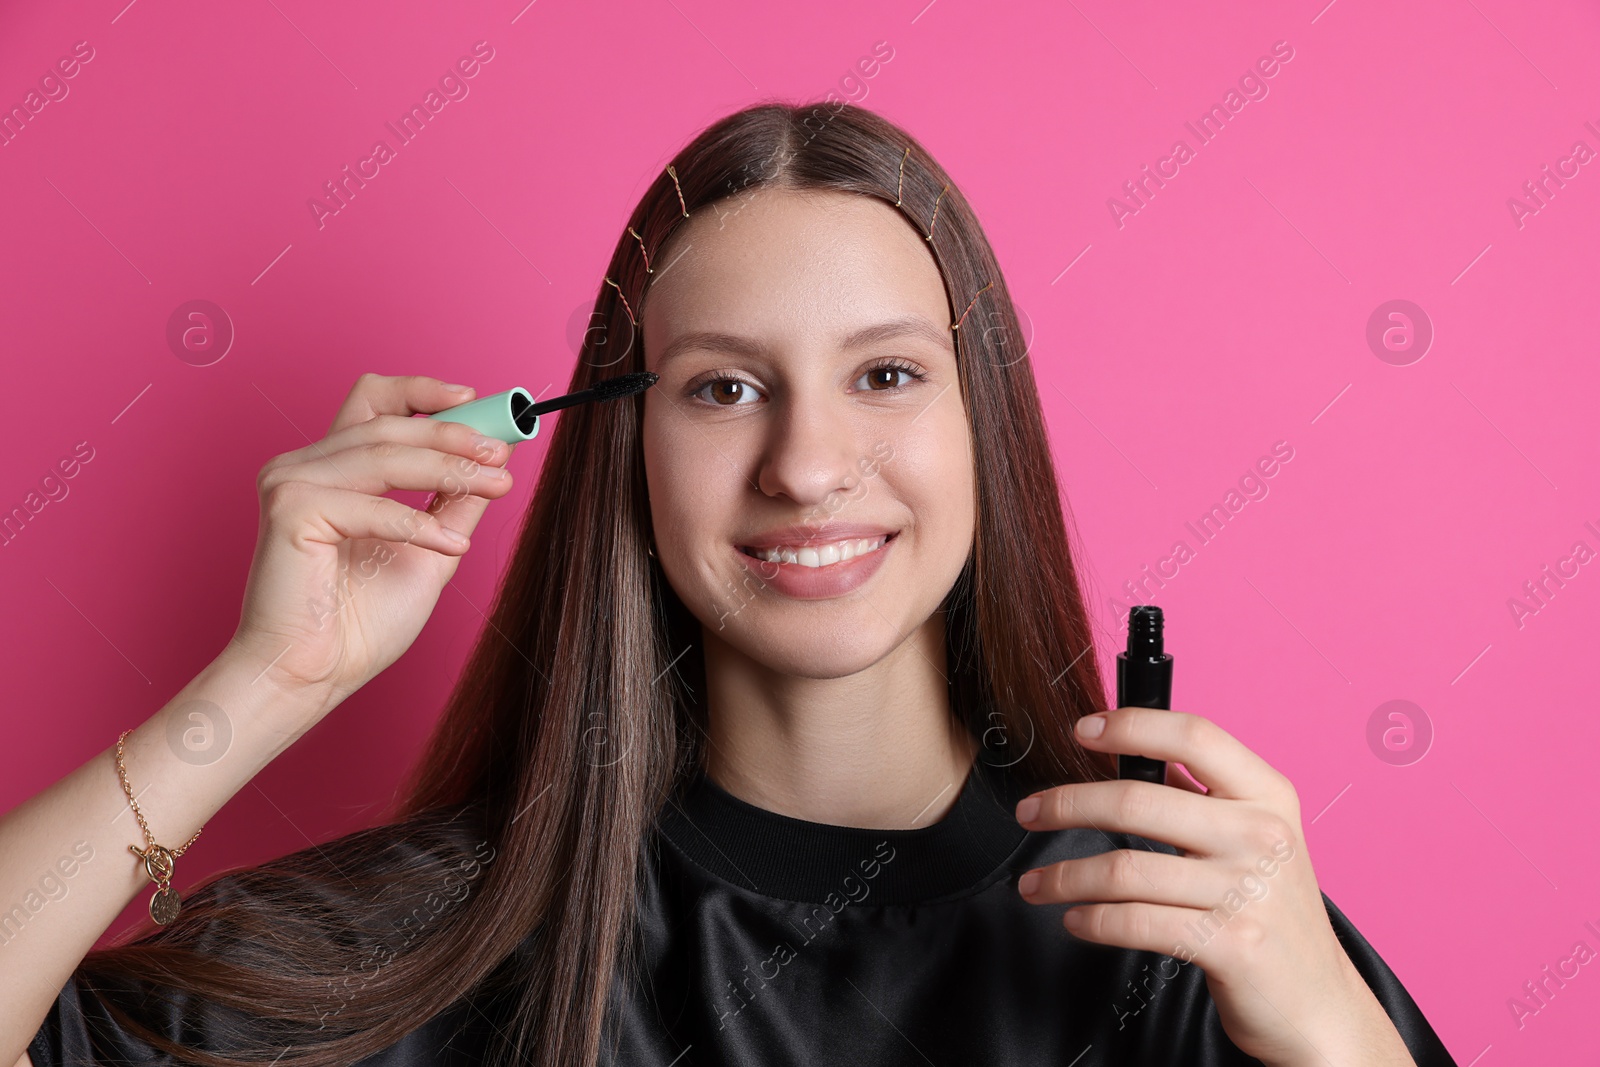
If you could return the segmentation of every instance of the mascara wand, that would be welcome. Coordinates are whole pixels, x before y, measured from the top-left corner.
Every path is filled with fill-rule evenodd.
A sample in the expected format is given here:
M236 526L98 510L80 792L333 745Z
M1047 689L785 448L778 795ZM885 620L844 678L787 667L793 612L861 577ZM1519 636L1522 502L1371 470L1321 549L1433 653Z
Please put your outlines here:
M539 416L553 411L586 403L619 399L637 394L652 386L660 376L650 371L639 371L600 381L588 388L537 403L526 389L518 387L452 407L428 416L435 419L466 424L483 434L514 444L536 437L539 427Z

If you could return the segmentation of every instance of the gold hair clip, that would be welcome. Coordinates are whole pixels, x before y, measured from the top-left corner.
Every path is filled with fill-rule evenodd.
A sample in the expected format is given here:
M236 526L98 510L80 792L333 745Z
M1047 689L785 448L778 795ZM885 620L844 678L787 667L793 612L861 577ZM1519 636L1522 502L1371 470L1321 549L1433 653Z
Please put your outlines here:
M903 183L904 167L910 152L910 147L906 146L899 167L897 182L897 197L895 203L896 207L903 207ZM936 223L938 208L944 194L950 187L946 184L936 199L928 233L924 235L926 240L932 241L933 236L933 230Z
M949 187L947 183L936 200L930 224L929 232L924 238L931 242L933 238L933 229L936 224L937 214L940 200Z
M634 236L639 243L644 261L647 274L653 273L653 269L650 267L648 254L641 236L636 232L632 226L628 226L628 232Z
M667 165L666 172L673 181L684 219L690 217L674 165ZM646 275L654 273L650 264L648 251L641 235L631 225L627 228L629 234L634 236L640 247L645 266ZM615 288L632 324L637 328L637 320L621 288L607 276L604 282Z
M909 157L910 149L909 144L904 150L899 168L895 206L902 209L907 218L911 218L909 212L905 212L903 206L903 181L905 164ZM925 236L925 240L932 241L940 202L949 188L949 183L945 184L935 202L928 232ZM978 290L958 320L951 327L952 331L958 329L976 302L979 296L993 286L992 281Z
M968 306L956 323L951 326L952 330L957 330L975 304L978 297L993 285L992 280L975 294Z
M605 283L618 290L619 296L628 315L631 324L637 327L637 322L634 317L633 313L620 287L608 277L605 277Z
M685 204L681 188L673 165L668 165L666 171L673 181L680 201L680 207L684 218L690 217Z

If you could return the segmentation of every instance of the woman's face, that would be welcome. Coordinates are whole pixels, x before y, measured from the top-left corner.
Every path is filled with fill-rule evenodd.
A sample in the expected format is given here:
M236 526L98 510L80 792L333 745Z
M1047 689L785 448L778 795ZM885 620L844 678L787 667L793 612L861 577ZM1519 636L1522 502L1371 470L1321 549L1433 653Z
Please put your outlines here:
M970 433L960 390L948 302L928 243L895 208L870 196L764 187L694 212L652 260L655 271L641 317L647 367L661 378L645 395L643 443L656 552L667 579L706 633L780 673L819 678L849 675L874 664L912 635L938 608L966 562L974 537L974 477Z

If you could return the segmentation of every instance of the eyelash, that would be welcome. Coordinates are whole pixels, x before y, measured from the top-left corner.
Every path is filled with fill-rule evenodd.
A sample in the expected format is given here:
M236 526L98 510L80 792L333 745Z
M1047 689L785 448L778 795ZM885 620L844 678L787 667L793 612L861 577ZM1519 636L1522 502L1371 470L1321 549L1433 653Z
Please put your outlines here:
M863 369L863 375L879 370L893 369L905 372L914 382L922 382L928 378L928 374L915 365L896 357L891 357L879 361ZM747 386L751 385L743 379L720 372L701 382L689 391L689 397L696 398L710 385L726 381L738 382ZM894 394L909 388L909 384L903 384L886 389L869 389L868 392L883 394ZM707 400L709 406L728 407L742 406L738 404L721 405Z

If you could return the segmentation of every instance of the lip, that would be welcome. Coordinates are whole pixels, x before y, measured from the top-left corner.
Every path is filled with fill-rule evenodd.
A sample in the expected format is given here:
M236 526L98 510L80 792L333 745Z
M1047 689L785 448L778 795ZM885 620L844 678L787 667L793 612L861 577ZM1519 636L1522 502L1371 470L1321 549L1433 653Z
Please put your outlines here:
M880 536L891 536L898 533L897 529L879 524L828 521L820 524L799 524L773 528L737 543L737 547L767 549L783 546L800 547L820 545L843 540L868 539Z
M823 537L813 537L810 544L821 544L839 540L886 535L889 539L875 551L848 560L816 568L782 562L774 562L752 557L736 545L733 549L747 574L745 588L752 578L757 584L753 590L740 592L745 601L760 589L769 589L794 599L817 600L843 596L863 585L880 569L889 553L894 549L898 532L859 524L834 524ZM772 544L794 544L798 542L778 538ZM866 533L837 532L858 529ZM770 531L767 536L775 536L783 531Z

